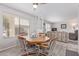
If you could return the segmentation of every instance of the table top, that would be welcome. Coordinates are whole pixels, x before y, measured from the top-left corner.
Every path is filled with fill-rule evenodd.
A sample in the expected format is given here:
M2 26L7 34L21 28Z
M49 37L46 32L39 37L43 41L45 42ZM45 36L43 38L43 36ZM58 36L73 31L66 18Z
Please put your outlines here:
M40 37L36 38L27 40L32 43L42 43L47 41L48 40L50 39L47 37L41 38L43 37Z
M19 36L25 38L27 42L32 43L42 43L48 41L49 39L47 36L43 37L31 38L27 38L27 36Z

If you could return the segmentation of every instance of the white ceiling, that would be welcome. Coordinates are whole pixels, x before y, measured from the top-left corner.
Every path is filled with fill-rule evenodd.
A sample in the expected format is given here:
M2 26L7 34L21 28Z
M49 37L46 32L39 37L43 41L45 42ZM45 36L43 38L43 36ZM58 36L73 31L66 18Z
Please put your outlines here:
M77 18L78 12L78 6L79 4L73 3L49 3L37 6L39 7L34 11L32 5L32 3L6 3L3 5L6 5L12 8L26 12L30 13L31 14L40 16L44 18L49 21L54 22L62 21L63 20L67 20L75 18Z

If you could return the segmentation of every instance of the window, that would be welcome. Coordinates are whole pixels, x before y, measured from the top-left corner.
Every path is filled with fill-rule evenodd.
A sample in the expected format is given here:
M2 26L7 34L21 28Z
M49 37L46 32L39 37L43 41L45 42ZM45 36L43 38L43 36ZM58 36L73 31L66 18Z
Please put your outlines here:
M46 24L46 32L49 31L51 31L51 25L47 23Z
M3 35L6 37L14 37L18 35L18 34L23 32L27 34L28 34L29 37L29 21L26 19L20 17L9 15L4 15L3 18L3 26L4 30Z

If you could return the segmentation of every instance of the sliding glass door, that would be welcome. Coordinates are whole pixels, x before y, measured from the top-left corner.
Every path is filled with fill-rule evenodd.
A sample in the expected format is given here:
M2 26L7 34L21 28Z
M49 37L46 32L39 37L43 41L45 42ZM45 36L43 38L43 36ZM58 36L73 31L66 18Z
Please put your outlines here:
M14 37L15 35L15 20L13 19L16 19L12 16L8 16L4 15L3 18L3 26L4 30L3 31L5 32L3 32L6 37Z
M26 19L22 18L18 19L20 20L19 23L20 21L19 28L20 26L19 30L19 33L25 33L26 36L29 36L29 21Z
M4 15L3 18L3 29L4 27L3 31L3 35L6 37L14 37L18 35L20 35L18 34L23 32L27 34L28 37L29 35L29 21L26 19L20 17L9 15Z

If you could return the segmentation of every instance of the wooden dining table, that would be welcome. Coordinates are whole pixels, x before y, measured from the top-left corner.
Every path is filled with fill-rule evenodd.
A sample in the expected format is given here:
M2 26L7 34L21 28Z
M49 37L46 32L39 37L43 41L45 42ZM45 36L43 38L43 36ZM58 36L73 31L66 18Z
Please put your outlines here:
M28 42L31 46L33 44L38 45L42 45L40 44L45 43L50 40L49 39L48 37L41 38L43 37L39 37L37 38L28 40Z
M25 39L26 39L26 43L28 43L30 45L35 44L39 44L44 43L50 40L49 37L45 36L46 37L41 37L33 38L29 38L29 39L25 36L19 36L21 37Z

